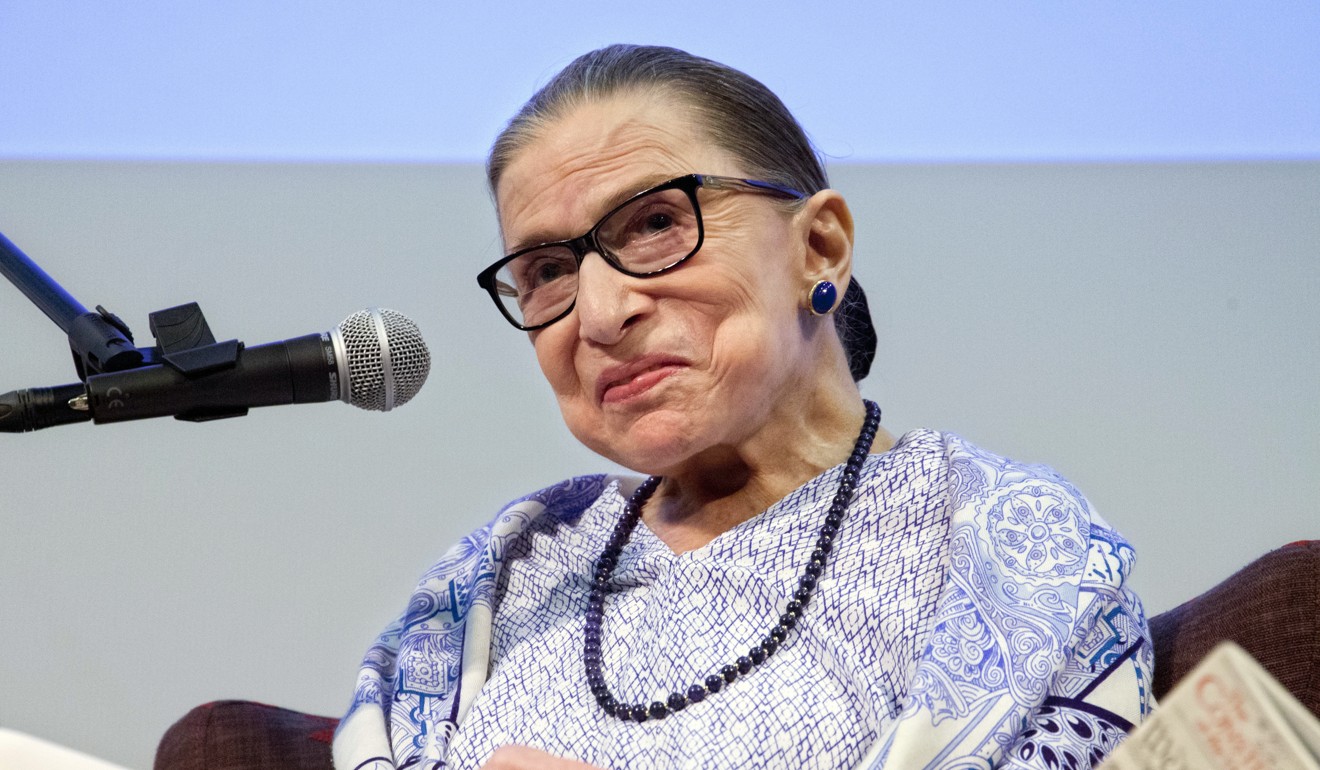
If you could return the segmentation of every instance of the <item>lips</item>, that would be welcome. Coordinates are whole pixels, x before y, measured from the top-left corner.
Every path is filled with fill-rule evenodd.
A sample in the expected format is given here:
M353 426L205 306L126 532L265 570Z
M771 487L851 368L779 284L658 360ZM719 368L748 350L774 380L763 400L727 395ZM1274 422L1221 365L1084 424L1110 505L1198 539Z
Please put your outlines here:
M651 355L639 358L625 364L610 367L604 370L597 379L596 395L598 403L609 404L617 404L639 396L651 389L685 366L686 362L676 357L664 355Z

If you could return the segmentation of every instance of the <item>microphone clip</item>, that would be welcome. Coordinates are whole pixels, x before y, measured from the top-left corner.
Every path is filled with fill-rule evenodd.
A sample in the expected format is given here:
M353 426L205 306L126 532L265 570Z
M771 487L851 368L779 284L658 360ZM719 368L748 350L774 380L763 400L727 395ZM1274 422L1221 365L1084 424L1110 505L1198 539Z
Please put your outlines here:
M235 367L244 346L242 342L235 340L217 343L198 303L190 303L149 313L149 327L156 341L155 352L160 360L190 379L204 376ZM245 407L229 408L198 408L174 416L178 420L200 422L247 415L249 409Z
M92 411L92 419L99 421L108 419L109 410L126 408L131 395L114 385L105 385L106 381L119 381L114 375L155 366L161 377L170 380L170 369L187 381L196 381L234 369L244 348L243 343L237 340L217 342L198 303L191 302L149 313L149 327L156 343L153 348L130 348L138 354L135 361L122 360L113 367L101 366L80 355L88 348L70 333L70 342L76 362L80 362L79 375L85 386L85 394L81 402L71 402L69 407L77 411ZM240 406L197 406L174 415L176 420L200 422L247 415L250 409ZM99 319L132 341L132 333L122 320L97 305L97 314L86 314ZM103 411L98 411L94 405L100 405Z

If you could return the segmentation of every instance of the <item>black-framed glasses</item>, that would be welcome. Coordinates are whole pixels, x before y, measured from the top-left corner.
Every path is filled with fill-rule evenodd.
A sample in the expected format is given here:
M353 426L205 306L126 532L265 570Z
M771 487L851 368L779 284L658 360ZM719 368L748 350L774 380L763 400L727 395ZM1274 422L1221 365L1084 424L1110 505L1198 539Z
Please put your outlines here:
M677 267L699 251L705 236L697 193L698 188L756 193L787 199L804 199L807 194L772 182L689 173L636 194L608 212L588 232L576 238L540 244L511 253L479 273L477 283L488 292L505 318L518 329L530 331L545 327L569 314L577 300L580 265L588 253L596 252L613 268L627 275L640 278L656 276Z

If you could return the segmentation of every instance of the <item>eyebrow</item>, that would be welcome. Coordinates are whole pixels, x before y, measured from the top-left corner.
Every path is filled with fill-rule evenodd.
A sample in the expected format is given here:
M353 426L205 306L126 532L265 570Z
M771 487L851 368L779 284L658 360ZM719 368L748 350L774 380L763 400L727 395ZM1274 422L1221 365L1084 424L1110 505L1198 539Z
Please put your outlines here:
M631 185L621 188L603 200L598 206L600 213L592 223L592 228L606 215L624 202L641 193L670 180L683 176L683 174L671 174L664 172L657 172L650 175L642 177ZM506 254L510 254L544 244L561 242L569 239L552 237L541 232L537 232L526 238L522 239L506 248Z

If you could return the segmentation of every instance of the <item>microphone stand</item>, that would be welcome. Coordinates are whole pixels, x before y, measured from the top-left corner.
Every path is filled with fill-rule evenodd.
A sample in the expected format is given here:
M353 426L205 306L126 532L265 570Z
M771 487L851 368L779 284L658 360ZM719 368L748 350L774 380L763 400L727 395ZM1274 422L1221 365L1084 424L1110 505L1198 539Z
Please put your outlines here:
M98 306L98 312L89 311L0 232L0 271L68 336L79 378L84 381L92 374L140 367L148 357L147 353L134 346L131 331L119 318Z
M80 383L10 392L0 396L0 432L26 432L55 425L92 420L86 385L96 375L165 364L192 378L234 367L244 345L236 340L217 344L197 302L150 313L150 328L158 343L152 348L136 348L131 331L120 318L98 305L95 312L89 311L0 232L0 272L66 333ZM212 410L177 416L181 420L200 421L245 415L248 409Z

